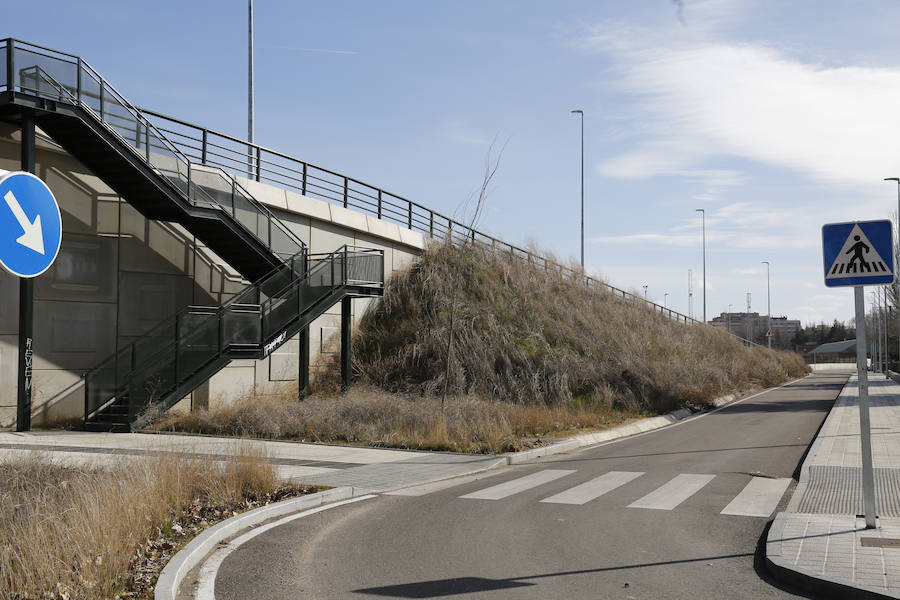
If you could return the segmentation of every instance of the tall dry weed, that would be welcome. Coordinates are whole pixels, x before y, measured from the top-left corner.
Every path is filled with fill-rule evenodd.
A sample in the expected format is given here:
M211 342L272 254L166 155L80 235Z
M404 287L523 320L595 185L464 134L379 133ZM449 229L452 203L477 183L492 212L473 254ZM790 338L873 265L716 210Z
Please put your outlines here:
M35 454L0 462L0 600L17 600L45 598L91 599L112 597L127 584L130 561L137 548L159 528L165 529L184 506L196 498L203 497L218 505L236 502L250 493L267 493L275 488L277 481L274 466L263 456L248 450L234 460L212 461L177 452L129 459L123 464L109 468L76 468L56 464L46 456Z
M630 305L599 288L591 289L556 272L544 271L518 258L477 246L429 245L421 259L405 271L393 274L382 301L364 316L354 338L354 364L364 382L391 391L432 397L443 387L445 376L452 394L475 395L516 403L553 405L608 395L619 406L644 412L663 412L687 403L702 404L722 394L753 385L768 386L805 373L807 368L795 354L745 347L739 340L711 326L679 324L641 305ZM446 342L450 320L448 301L452 290L456 290L455 342L448 358Z

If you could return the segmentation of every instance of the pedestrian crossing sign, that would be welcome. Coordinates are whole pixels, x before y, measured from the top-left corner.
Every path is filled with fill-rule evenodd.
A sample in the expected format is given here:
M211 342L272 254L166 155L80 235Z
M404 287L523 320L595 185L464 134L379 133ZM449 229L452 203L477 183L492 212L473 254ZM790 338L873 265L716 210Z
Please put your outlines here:
M840 223L824 225L822 231L825 285L829 287L891 284L894 280L894 270L892 232L892 222L888 220Z

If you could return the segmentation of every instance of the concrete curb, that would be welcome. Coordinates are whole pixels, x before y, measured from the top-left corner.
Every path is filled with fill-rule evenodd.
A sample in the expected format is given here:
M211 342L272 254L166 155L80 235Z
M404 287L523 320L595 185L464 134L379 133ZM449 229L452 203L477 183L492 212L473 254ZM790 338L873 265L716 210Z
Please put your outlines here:
M808 573L795 567L782 558L782 548L781 539L783 535L786 512L778 512L769 530L765 546L765 567L775 579L789 584L803 591L811 593L818 597L839 600L883 600L892 599L896 600L896 596L885 595L874 590L849 585L845 582L828 578L823 575Z
M210 551L224 540L234 535L241 530L256 526L268 520L328 503L364 495L364 491L349 487L341 487L310 495L279 502L247 512L225 520L202 532L171 558L162 571L154 589L154 600L175 600L179 588L186 574L203 561Z
M517 464L538 458L565 452L661 428L683 419L693 414L689 409L680 409L665 415L643 419L606 430L579 435L551 445L515 453L506 454L507 464ZM733 400L733 395L728 397Z

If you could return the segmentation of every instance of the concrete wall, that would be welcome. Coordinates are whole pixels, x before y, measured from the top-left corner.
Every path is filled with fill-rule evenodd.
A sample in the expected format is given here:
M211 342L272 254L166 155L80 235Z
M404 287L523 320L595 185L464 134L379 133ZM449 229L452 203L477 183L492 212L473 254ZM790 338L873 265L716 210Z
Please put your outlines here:
M33 425L83 416L82 374L188 304L217 305L245 286L238 274L178 224L149 221L70 156L46 139L38 141L37 174L50 186L62 209L64 241L54 266L35 280L35 339ZM398 226L313 199L247 180L241 182L255 198L269 206L316 253L330 252L345 244L384 249L386 275L408 264L420 253L425 241L421 235ZM268 358L260 361L235 361L194 394L198 401L228 402L254 388L262 392L297 379L297 338L288 341ZM14 427L16 397L18 320L18 279L0 271L0 427ZM314 358L328 348L329 339L339 331L340 309L338 305L311 325L311 352ZM0 169L19 170L19 133L14 127L0 123ZM363 314L372 300L354 300L354 317ZM193 399L188 397L179 407L188 408Z

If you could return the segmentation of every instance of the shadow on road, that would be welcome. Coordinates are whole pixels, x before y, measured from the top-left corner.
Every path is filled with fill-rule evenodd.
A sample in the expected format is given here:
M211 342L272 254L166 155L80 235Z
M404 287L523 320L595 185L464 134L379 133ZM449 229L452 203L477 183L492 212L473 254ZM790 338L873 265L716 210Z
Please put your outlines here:
M549 573L503 579L496 579L476 577L465 577L426 581L353 590L354 593L413 599L432 598L536 585L526 580L619 571L662 566L714 561L755 556L751 553L736 554L626 565Z

